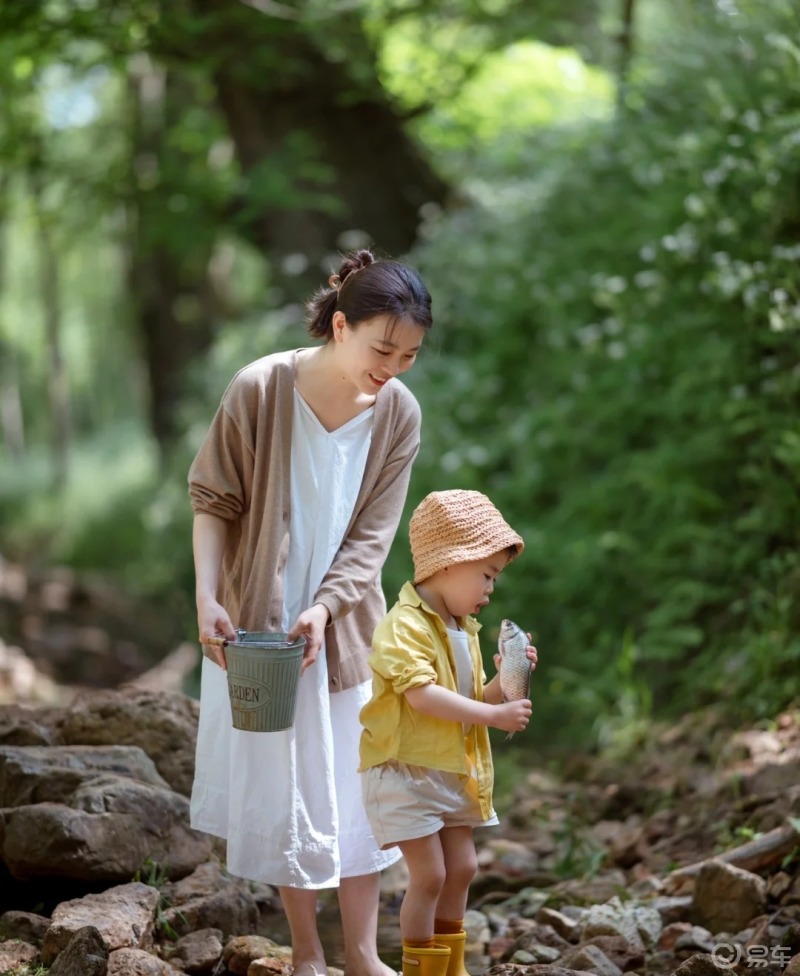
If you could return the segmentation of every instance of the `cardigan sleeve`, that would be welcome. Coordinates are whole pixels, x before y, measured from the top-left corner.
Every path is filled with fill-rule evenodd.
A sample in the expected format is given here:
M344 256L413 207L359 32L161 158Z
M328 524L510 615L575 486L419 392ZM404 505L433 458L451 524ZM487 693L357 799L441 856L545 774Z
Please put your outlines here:
M332 622L350 612L363 597L365 588L378 578L396 533L406 498L412 466L419 449L421 417L417 401L404 386L402 392L386 458L379 471L374 487L360 509L312 602L323 604L329 610Z
M190 501L195 514L209 514L228 521L238 519L248 507L254 457L254 426L252 416L252 405L258 398L256 386L249 378L246 371L241 371L231 382L225 393L206 436L190 468L188 476Z

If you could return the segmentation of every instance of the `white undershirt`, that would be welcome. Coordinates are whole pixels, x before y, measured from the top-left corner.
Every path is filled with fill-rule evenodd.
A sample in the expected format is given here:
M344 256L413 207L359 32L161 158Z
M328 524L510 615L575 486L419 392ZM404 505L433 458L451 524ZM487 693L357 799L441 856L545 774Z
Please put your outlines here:
M474 698L474 677L472 664L466 632L460 629L447 629L453 651L456 667L458 692L468 698Z

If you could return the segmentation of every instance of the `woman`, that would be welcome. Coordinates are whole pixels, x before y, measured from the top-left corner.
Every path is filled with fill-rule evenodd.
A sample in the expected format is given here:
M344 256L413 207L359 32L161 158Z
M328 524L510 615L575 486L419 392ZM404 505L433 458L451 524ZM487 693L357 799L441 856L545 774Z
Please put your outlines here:
M191 811L193 827L227 838L227 865L232 874L278 886L290 926L295 974L310 976L328 971L316 924L316 890L337 886L348 976L385 976L392 971L379 960L376 945L380 871L398 859L398 853L378 850L363 809L358 774L359 710L369 697L371 685L367 662L373 630L386 610L379 576L400 518L419 441L420 415L415 398L395 377L411 368L431 322L431 297L416 271L396 261L375 260L368 250L346 255L339 270L309 302L309 332L323 344L268 356L245 367L232 380L189 473L199 633L204 646L200 718ZM294 728L284 732L252 733L232 729L222 648L204 642L220 633L234 640L236 627L251 631L286 631L292 640L302 635L306 641Z

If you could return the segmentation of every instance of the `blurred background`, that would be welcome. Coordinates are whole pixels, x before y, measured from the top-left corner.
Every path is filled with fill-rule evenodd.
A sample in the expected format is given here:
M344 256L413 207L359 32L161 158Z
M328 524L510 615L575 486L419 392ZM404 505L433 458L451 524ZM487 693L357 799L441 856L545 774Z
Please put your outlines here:
M488 668L500 620L508 615L533 633L542 661L534 677L535 719L518 748L607 747L646 736L649 722L714 703L736 720L765 719L800 693L800 340L800 17L788 0L60 0L17 0L0 8L0 637L6 653L57 684L109 686L156 664L196 634L186 471L230 378L240 366L269 352L304 344L303 302L337 265L339 252L361 244L418 266L433 296L435 327L407 382L423 405L423 441L400 531L383 577L390 603L410 570L406 532L409 511L429 490L463 486L486 491L528 542L524 556L503 577L482 620Z

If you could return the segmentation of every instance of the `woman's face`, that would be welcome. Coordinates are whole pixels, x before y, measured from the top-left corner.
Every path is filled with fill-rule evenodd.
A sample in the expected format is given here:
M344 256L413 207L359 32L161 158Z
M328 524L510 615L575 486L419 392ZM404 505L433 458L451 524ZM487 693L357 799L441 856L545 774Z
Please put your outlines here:
M336 344L336 353L345 375L362 394L376 395L388 380L410 369L421 346L426 330L420 326L407 320L397 320L386 315L376 317L351 328L341 312L336 312L333 321L333 340Z

